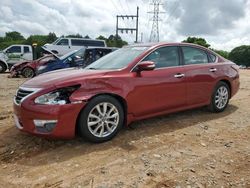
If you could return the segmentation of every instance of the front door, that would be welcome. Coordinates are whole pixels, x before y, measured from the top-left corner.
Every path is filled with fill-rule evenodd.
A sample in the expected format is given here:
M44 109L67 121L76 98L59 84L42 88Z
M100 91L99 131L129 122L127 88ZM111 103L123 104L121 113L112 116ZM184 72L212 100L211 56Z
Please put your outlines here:
M159 48L154 51L143 60L146 61L151 61L155 62L156 66L155 70L149 71L143 71L139 74L134 72L135 76L133 79L134 89L128 97L133 100L127 100L129 101L133 101L133 103L129 104L135 116L143 116L148 114L159 113L164 111L176 109L185 106L186 102L186 85L184 68L180 64L179 52L179 48L175 46L170 46L168 47L163 47Z

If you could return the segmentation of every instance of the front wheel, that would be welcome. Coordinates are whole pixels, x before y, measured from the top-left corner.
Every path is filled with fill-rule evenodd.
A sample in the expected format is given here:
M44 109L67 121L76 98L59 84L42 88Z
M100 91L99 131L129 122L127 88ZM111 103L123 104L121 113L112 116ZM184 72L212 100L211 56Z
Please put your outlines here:
M22 75L26 78L33 78L35 75L35 71L31 68L27 67L22 70Z
M98 143L101 142L107 141L113 138L118 132L122 126L124 121L124 112L122 107L119 101L118 101L114 98L110 96L104 95L100 96L98 96L92 99L82 111L79 117L78 126L81 136L89 141Z
M0 73L4 73L7 69L7 66L5 65L6 64L0 61Z
M228 84L227 84L224 82L219 82L216 86L212 96L210 105L209 107L212 112L220 112L224 111L228 104L230 95L230 90Z

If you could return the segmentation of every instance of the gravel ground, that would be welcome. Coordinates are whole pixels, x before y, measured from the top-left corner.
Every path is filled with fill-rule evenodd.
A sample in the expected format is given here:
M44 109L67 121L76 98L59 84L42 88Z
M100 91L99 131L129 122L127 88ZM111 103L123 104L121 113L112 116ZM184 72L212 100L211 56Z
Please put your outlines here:
M0 74L0 176L0 187L97 187L101 188L138 187L212 187L250 187L250 70L241 70L241 88L239 92L231 101L226 111L219 114L210 113L204 108L177 113L133 123L130 128L124 128L116 138L111 141L100 144L94 144L88 143L79 138L71 140L47 140L19 132L14 126L12 112L12 99L17 88L26 79L18 78L7 78L7 74Z

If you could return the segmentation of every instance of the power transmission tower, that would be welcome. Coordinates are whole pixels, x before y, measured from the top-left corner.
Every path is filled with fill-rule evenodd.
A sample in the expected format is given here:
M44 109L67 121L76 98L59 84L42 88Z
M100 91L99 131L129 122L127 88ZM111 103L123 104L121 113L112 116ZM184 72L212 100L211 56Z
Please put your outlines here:
M160 6L162 5L161 0L152 0L150 4L151 5L153 5L153 11L148 12L149 14L153 14L153 18L152 16L151 21L153 21L152 26L150 37L150 42L159 42L159 21L163 21L159 18L159 14L163 13L165 13L160 11Z
M116 25L116 36L118 36L118 32L121 31L121 33L126 32L128 35L129 30L130 31L132 35L134 30L136 34L135 44L136 43L138 42L138 27L139 11L139 7L137 7L137 14L135 15L117 15L116 18L117 16ZM136 19L136 23L135 27L122 27L124 28L119 27L119 20L121 19L125 20L123 19L128 19L128 21L131 17L132 21L134 19Z

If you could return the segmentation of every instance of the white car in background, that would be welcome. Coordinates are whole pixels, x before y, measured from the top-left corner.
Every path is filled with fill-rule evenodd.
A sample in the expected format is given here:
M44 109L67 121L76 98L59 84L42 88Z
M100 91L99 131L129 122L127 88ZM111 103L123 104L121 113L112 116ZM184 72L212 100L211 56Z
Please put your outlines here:
M14 44L16 45L12 45L1 51L0 52L0 73L5 72L8 68L10 71L10 69L14 64L19 63L23 61L28 61L33 60L33 53L32 48L30 45L26 45Z
M51 44L45 44L43 47L43 48L52 52L60 56L64 55L74 50L78 50L82 48L83 47L106 47L106 44L104 40L98 40L82 38L60 38Z

